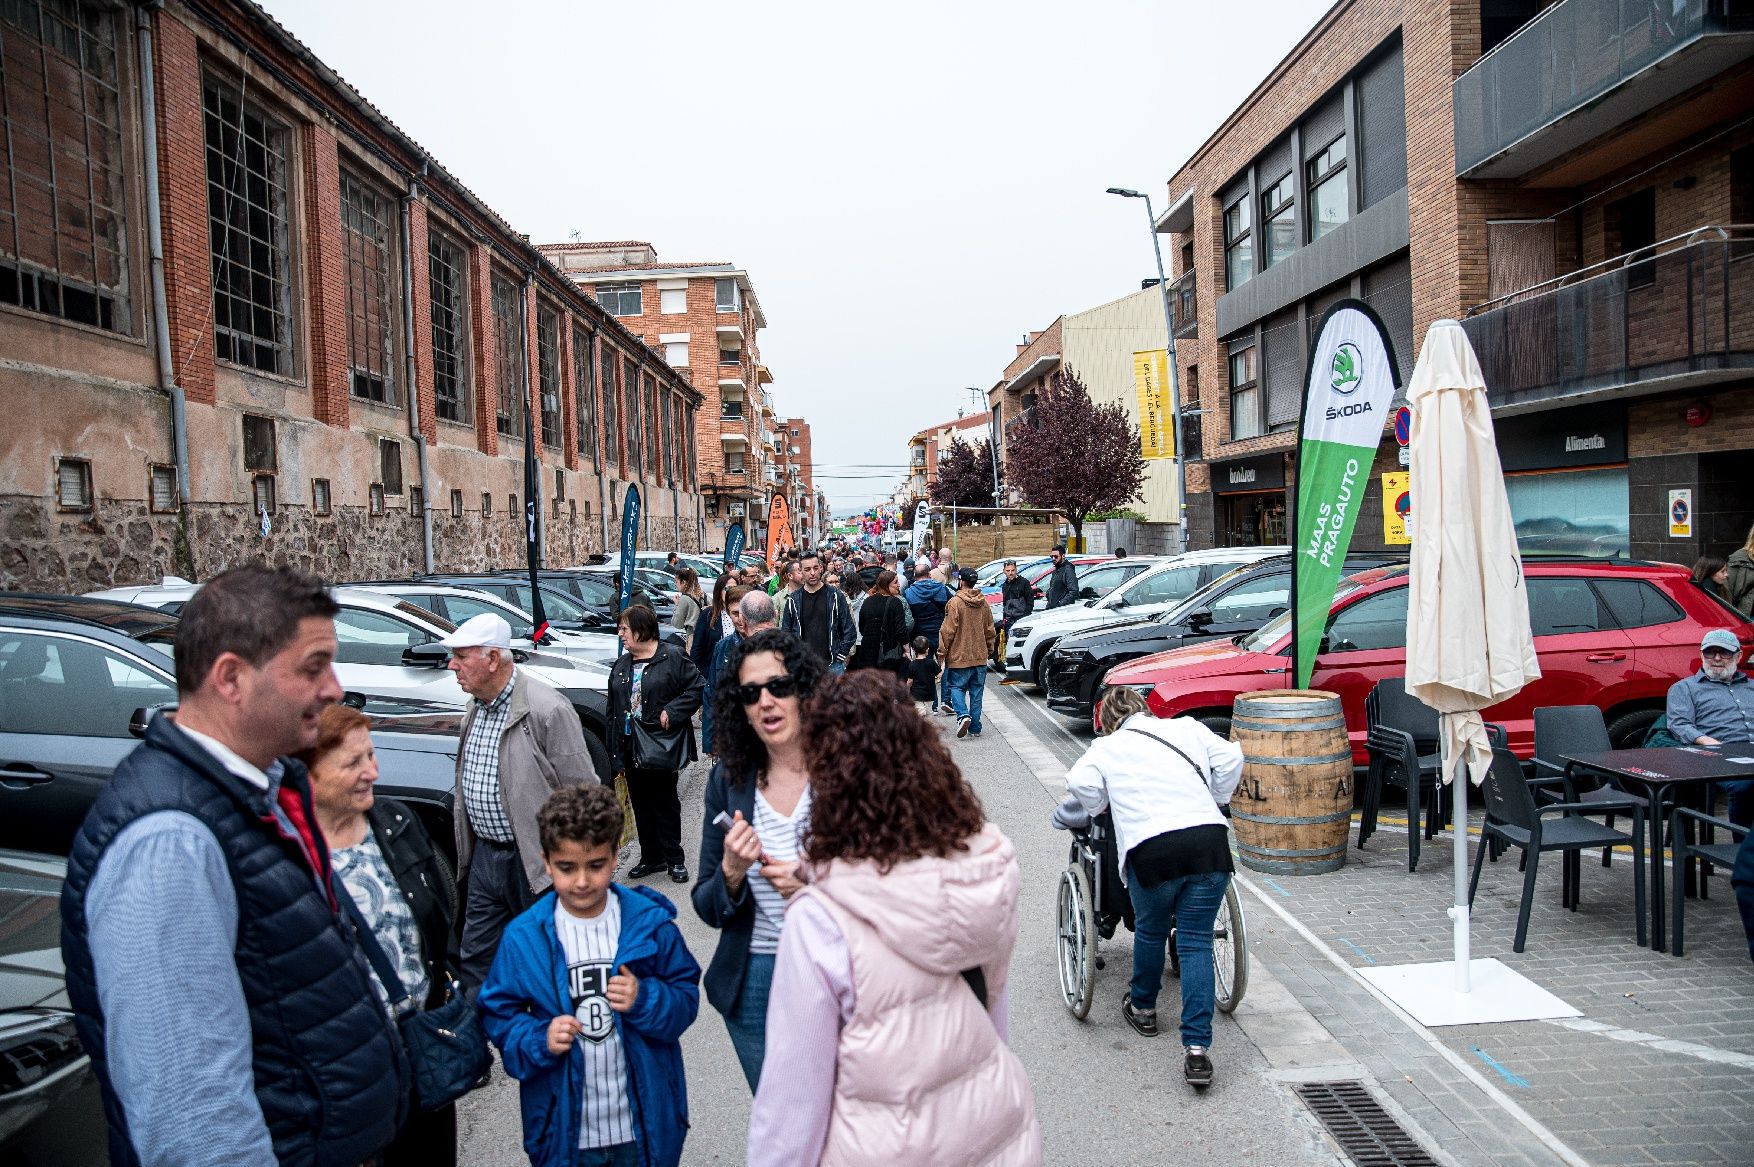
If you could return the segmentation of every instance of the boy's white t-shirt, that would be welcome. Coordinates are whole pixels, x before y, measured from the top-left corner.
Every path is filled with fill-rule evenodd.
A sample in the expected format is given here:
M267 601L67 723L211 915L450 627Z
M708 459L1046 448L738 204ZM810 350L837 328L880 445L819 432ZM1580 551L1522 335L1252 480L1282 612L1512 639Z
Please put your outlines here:
M567 966L567 985L574 1013L583 1028L575 1040L583 1055L584 1067L579 1149L614 1146L635 1141L629 1096L630 1087L622 1038L606 996L608 980L617 972L613 964L619 942L621 912L617 895L610 891L603 911L593 918L577 918L556 902L555 924Z

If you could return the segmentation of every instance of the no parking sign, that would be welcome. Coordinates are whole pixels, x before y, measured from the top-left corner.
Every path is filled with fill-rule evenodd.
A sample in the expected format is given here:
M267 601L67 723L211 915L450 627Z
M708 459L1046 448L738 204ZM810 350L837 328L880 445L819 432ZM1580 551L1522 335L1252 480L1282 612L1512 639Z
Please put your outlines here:
M1669 537L1674 538L1690 538L1692 533L1693 515L1691 501L1692 489L1679 489L1669 491Z

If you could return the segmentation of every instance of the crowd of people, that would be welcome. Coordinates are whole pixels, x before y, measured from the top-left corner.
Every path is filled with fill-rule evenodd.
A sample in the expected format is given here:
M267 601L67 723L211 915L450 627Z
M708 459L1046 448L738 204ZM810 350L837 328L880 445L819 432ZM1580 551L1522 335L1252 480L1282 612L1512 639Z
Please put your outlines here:
M517 666L505 620L483 613L444 639L469 705L460 729L454 786L455 872L411 809L378 795L370 719L336 700L334 602L322 580L295 569L240 567L208 581L182 613L176 649L179 707L156 718L95 803L71 852L61 912L69 998L99 1081L115 1164L454 1164L457 1098L480 1081L488 1041L520 1088L525 1150L534 1164L598 1167L679 1163L689 1118L680 1036L697 1020L701 989L722 1020L754 1100L747 1149L750 1163L1039 1164L1042 1146L1028 1077L1008 1045L1007 977L1018 924L1018 858L907 691L921 661L944 655L952 676L992 645L993 623L964 571L959 599L932 604L941 624L921 632L894 565L803 553L764 579L726 572L708 597L679 575L678 592L693 600L683 646L664 639L651 608L633 603L620 613L621 654L609 674L607 743L613 774L596 773L577 717L561 696ZM695 875L683 846L677 774L697 758L696 713L712 760ZM676 906L646 880L661 873L690 886L691 907L720 936L704 973L676 924ZM630 807L638 849L622 883L615 878ZM462 1022L419 1023L442 1009ZM966 721L978 734L978 689Z

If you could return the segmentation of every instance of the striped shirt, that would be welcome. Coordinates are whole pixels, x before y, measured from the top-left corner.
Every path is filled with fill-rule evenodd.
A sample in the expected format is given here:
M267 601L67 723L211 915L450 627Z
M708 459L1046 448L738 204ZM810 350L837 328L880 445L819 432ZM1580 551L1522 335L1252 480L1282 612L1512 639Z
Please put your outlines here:
M630 1085L620 1029L606 996L608 980L616 973L614 962L620 939L621 913L617 894L611 889L602 912L591 918L574 917L557 900L554 920L567 965L567 985L574 1012L582 1027L575 1044L583 1054L584 1067L579 1149L590 1149L630 1143L635 1140L629 1095Z
M781 864L796 860L800 854L799 839L808 824L811 794L807 784L790 817L781 814L770 805L759 787L755 793L753 827L767 856ZM748 874L749 888L755 899L756 915L751 942L751 952L759 954L777 953L786 900L767 878L761 875L758 868L752 868Z
M502 802L499 773L501 740L508 722L510 698L517 679L516 669L500 693L490 702L473 701L473 720L466 740L462 743L463 761L463 798L469 821L477 835L493 842L507 844L515 842L513 827Z

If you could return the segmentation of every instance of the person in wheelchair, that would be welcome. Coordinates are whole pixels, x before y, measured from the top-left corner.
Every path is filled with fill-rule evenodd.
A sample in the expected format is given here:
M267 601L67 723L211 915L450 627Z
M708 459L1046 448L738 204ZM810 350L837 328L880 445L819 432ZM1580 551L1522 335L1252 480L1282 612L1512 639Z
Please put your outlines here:
M1233 868L1225 819L1244 764L1242 749L1191 718L1161 720L1151 714L1141 693L1118 687L1105 692L1098 709L1099 738L1066 775L1069 796L1056 813L1056 822L1076 828L1080 817L1110 811L1121 859L1120 868L1133 908L1134 944L1132 982L1122 1002L1123 1016L1141 1036L1157 1037L1156 1001L1162 984L1169 935L1173 926L1180 968L1185 1080L1199 1089L1210 1084L1213 1074L1210 1050L1215 999L1212 946L1215 919L1223 903Z

